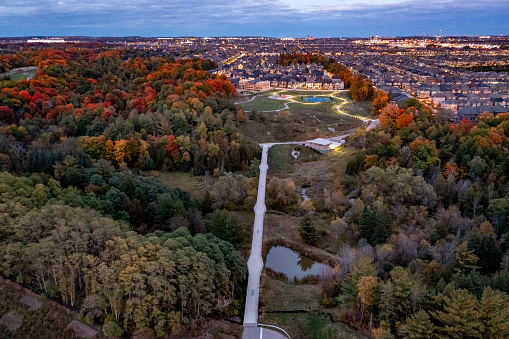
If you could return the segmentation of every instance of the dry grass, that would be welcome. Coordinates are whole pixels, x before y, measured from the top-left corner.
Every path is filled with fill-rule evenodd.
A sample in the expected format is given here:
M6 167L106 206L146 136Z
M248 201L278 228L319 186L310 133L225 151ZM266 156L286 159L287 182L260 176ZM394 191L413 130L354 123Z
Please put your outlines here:
M330 338L353 339L367 339L369 338L351 329L345 324L338 322L333 322L330 320L330 316L320 313L266 313L260 317L259 321L265 324L269 324L278 326L286 330L292 339L313 339Z
M160 181L169 187L176 188L189 192L192 197L196 199L203 199L204 195L208 188L210 188L217 179L212 176L204 177L206 176L193 176L191 173L179 172L149 171L151 172L143 172L144 175L150 176Z
M262 273L260 297L261 312L294 311L313 311L321 308L320 302L321 296L321 288L318 284L310 285L305 285L290 283L272 278Z

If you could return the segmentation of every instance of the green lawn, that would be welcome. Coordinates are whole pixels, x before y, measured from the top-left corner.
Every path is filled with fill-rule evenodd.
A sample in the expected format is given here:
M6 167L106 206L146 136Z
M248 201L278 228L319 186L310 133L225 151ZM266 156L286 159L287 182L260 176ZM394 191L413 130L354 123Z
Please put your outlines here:
M254 100L251 101L244 104L239 104L243 109L247 111L251 111L255 109L259 111L269 111L281 109L285 107L285 105L288 101L269 99L268 97L272 95L272 93L263 93L265 94L260 94L256 96Z
M243 104L239 104L245 111L251 111L255 109L260 112L274 111L277 110L284 109L286 103L291 111L296 110L308 110L322 112L328 112L336 114L337 112L332 108L344 101L334 98L333 102L325 103L319 103L315 104L307 103L302 103L301 95L302 96L310 97L315 96L330 95L335 92L328 91L326 92L316 91L318 92L308 91L286 91L276 93L279 95L293 95L295 101L289 100L270 99L269 97L272 96L275 91L271 91L256 95L252 101Z
M268 156L268 160L269 170L272 173L289 173L294 171L296 163L311 161L315 161L323 156L319 153L305 146L285 144L283 145L276 145L270 148ZM296 159L291 156L291 152L294 147L300 153L297 159Z
M7 75L14 81L26 80L28 77L33 78L37 72L37 67L23 67L25 68L14 69L7 73L1 74L0 76L4 76Z

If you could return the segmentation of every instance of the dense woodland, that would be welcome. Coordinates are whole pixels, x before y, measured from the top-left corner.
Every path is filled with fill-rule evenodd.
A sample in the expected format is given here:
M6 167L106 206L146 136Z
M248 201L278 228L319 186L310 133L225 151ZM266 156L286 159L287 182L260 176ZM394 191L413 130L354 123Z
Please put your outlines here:
M349 91L352 98L356 101L363 101L372 99L375 93L375 89L370 80L363 75L359 73L354 74L351 69L338 62L334 59L318 54L307 54L294 52L292 53L285 53L280 55L278 62L279 66L288 66L292 64L305 64L309 63L322 64L325 70L339 77L344 82L345 86Z
M260 151L257 144L246 140L237 129L238 123L249 118L227 99L236 94L235 88L225 77L212 75L206 71L217 67L213 61L198 59L179 60L157 57L138 57L131 51L63 47L59 49L32 49L0 56L2 71L23 66L38 66L37 75L32 79L15 82L6 77L0 80L0 184L0 272L81 310L84 321L104 323L103 330L107 336L140 333L149 329L159 337L166 333L177 334L182 327L197 324L205 317L222 317L242 312L243 282L246 277L245 259L237 249L245 240L237 219L209 196L210 204L191 198L187 192L165 186L155 179L140 176L140 170L189 171L196 175L244 171L248 174ZM240 237L238 242L232 238L231 229Z
M374 112L379 111L380 127L371 131L359 130L349 137L349 145L359 150L348 164L347 171L355 180L345 182L338 190L338 195L356 199L353 203L343 200L331 214L337 236L355 240L351 244L342 246L338 254L340 264L324 282L324 303L338 306L342 319L365 328L376 327L372 332L376 338L507 338L509 334L509 190L509 115L502 114L495 117L485 112L474 126L467 119L457 124L448 123L441 112L432 115L429 109L412 99L398 106L387 102L385 93L378 93L374 103Z

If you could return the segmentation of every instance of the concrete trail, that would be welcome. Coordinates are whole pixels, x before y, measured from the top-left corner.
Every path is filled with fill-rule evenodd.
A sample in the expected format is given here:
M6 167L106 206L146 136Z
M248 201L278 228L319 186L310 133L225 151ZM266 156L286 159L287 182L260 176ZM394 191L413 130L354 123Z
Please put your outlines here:
M249 259L247 263L249 275L244 319L244 326L249 325L257 326L258 322L258 309L259 293L260 277L263 267L263 262L261 253L262 249L263 231L263 223L266 209L265 202L266 180L268 166L267 163L269 145L262 144L262 156L259 168L260 169L259 182L257 197L257 202L254 208L255 214L251 252Z
M263 336L263 331L258 327L258 315L259 295L260 279L263 267L263 262L261 253L262 249L263 231L263 223L266 210L265 202L266 180L268 166L267 161L269 148L273 145L267 144L262 144L262 156L260 166L259 183L257 197L257 202L254 208L255 214L251 252L247 265L248 269L248 281L244 320L244 332L243 339L260 338ZM273 332L269 330L267 333Z

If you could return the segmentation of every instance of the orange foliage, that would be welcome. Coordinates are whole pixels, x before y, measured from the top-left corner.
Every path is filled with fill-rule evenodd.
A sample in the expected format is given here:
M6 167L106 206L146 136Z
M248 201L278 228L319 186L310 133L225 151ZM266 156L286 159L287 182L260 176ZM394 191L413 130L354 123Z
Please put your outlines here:
M412 113L407 114L407 113L403 111L396 120L396 126L398 129L403 127L407 127L411 123L413 122L413 117L414 117Z

